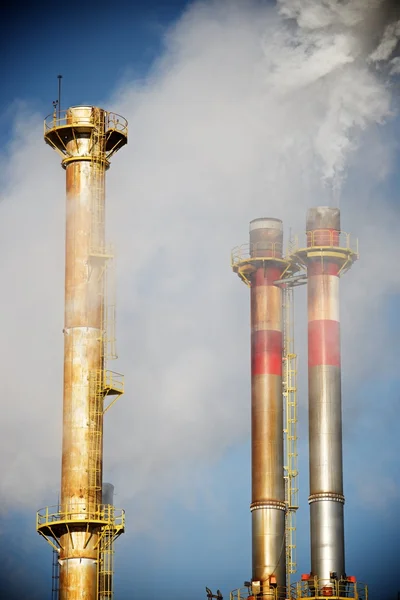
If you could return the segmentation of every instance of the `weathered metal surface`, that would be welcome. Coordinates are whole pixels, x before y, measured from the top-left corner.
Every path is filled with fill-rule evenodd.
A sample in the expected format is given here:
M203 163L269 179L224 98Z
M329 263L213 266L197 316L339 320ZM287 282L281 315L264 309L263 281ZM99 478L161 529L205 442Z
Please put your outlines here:
M100 469L101 465L95 465L91 462L93 455L93 443L95 439L94 428L99 426L94 422L92 416L94 399L93 386L90 376L94 369L100 368L101 362L101 344L99 338L99 329L79 327L65 329L64 338L65 349L64 362L64 385L62 472L61 485L61 501L62 509L66 511L79 505L88 507L101 502L100 498L96 497L94 490L89 489L89 479L93 468Z
M285 511L274 508L260 508L252 512L252 547L253 579L257 581L267 582L272 573L275 575L279 586L285 585L285 546L284 537L281 532L285 530Z
M102 468L102 399L96 387L96 375L103 371L102 330L102 321L104 294L103 262L91 256L94 239L98 247L104 247L104 221L93 219L97 212L104 211L104 183L105 169L94 168L92 160L82 160L88 158L95 149L89 138L82 137L70 141L67 145L70 157L76 157L76 161L68 162L66 166L67 199L66 222L66 254L64 354L64 386L61 503L62 511L80 503L88 518L101 502ZM61 539L60 598L71 600L80 599L95 600L97 580L96 568L98 537L95 527L90 524L88 532L76 530L76 525ZM92 107L80 107L69 111L71 120L91 123Z
M283 247L283 236L282 221L278 219L266 218L261 218L251 221L249 225L251 257L282 257Z
M341 382L339 299L339 280L340 260L322 251L318 258L310 258L308 262L308 345L309 421L310 515L311 541L311 573L321 579L327 580L334 571L339 578L345 575L344 552L342 439ZM334 246L339 238L340 216L338 209L319 207L309 211L307 219L308 245Z
M74 558L72 559L62 559L60 567L59 596L60 600L92 600L96 598L97 590L97 577L96 573L97 567L95 560L88 558Z
M315 207L309 209L307 213L306 226L306 231L326 230L329 229L340 231L341 227L340 220L340 211L338 208L326 207Z
M260 581L264 592L268 591L271 574L276 576L278 586L284 586L286 577L285 552L285 493L283 471L283 413L282 390L282 292L274 283L281 275L285 266L272 258L281 256L282 240L282 222L274 219L258 219L250 223L250 244L253 258L267 258L271 259L262 262L251 276L251 325L252 403L251 407L252 439L252 577L254 581Z
M107 546L104 541L107 535L110 542L125 529L123 513L117 523L113 506L102 507L102 442L105 386L108 381L107 393L123 394L123 387L110 387L110 381L105 375L106 314L104 305L106 264L110 256L105 247L105 172L109 165L109 157L127 143L127 123L124 118L92 106L76 106L63 111L56 111L45 120L44 140L62 156L62 167L66 170L66 238L64 354L64 380L61 503L54 512L48 509L38 514L37 529L54 547L58 543L60 547L60 600L97 600L99 572L98 558L107 551L112 558L112 544ZM107 499L112 498L112 487L105 486ZM101 572L111 582L108 566ZM109 598L112 588L108 586L106 592Z

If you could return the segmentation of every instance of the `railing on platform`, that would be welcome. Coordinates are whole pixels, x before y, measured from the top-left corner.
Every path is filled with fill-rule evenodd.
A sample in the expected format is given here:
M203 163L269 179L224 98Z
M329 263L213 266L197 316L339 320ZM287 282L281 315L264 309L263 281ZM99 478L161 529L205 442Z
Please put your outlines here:
M275 242L261 241L263 242L249 243L245 243L232 249L231 254L231 266L233 267L252 260L258 260L264 258L273 258L282 259L283 244L279 242Z
M89 503L80 503L82 504L70 505L63 510L58 506L52 506L41 509L37 514L37 529L51 525L64 522L91 521L99 522L103 525L113 525L116 527L123 527L125 522L125 511L122 509L116 509L111 505L100 504L95 510L89 508Z
M358 239L351 236L350 233L336 231L328 229L323 229L319 230L309 231L304 235L294 235L289 245L289 254L293 254L301 249L308 248L338 248L353 252L358 256L359 252Z
M93 113L85 117L80 113L71 113L69 109L67 110L56 111L45 118L44 125L44 133L45 135L51 130L62 127L79 126L81 127L86 125L95 127L95 117ZM127 136L128 126L128 121L123 117L115 113L104 111L105 119L105 132L112 130L118 131Z
M368 600L368 589L365 584L347 579L333 580L323 580L316 577L307 580L303 580L292 585L290 591L290 598L294 600L305 598L313 598L319 600L324 600L327 598L334 600Z

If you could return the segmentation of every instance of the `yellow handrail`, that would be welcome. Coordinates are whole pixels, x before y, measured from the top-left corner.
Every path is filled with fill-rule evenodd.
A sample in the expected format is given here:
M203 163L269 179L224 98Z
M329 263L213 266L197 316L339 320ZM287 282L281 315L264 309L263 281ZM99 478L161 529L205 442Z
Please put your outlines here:
M77 126L87 125L94 126L95 122L93 111L89 116L85 117L78 113L72 113L68 110L63 110L59 111L55 111L44 119L44 132L45 134L52 130L60 127ZM127 135L128 127L128 123L125 118L118 114L105 111L105 128L106 132L110 130L116 130Z
M347 250L352 252L358 256L359 252L358 242L357 238L352 237L350 233L333 231L328 229L322 230L307 231L304 236L295 235L290 243L289 254L294 253L301 249L310 248L338 248Z
M50 524L54 524L67 521L73 522L83 520L96 521L100 521L105 524L111 525L112 524L118 527L123 526L125 521L125 511L122 509L117 509L110 505L99 505L94 511L88 508L88 504L77 504L68 506L65 510L61 510L59 506L52 506L41 509L37 513L37 528Z
M254 260L265 258L275 258L282 259L283 245L279 242L274 242L262 241L264 242L248 243L243 244L232 249L231 254L231 265L232 267L239 264L253 259Z
M325 600L328 598L339 600L345 599L362 600L368 600L368 588L364 583L350 581L346 579L334 580L325 580L315 577L308 580L298 582L291 586L291 590L290 597L295 600L305 598L312 598L320 600Z

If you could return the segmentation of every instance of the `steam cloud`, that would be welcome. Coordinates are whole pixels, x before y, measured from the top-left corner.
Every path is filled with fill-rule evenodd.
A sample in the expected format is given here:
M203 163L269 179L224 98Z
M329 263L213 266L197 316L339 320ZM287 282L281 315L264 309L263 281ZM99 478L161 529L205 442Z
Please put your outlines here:
M201 474L192 471L194 462L211 461L249 434L248 294L229 271L229 249L247 238L247 222L262 215L280 217L296 231L303 231L307 207L342 202L344 228L354 229L363 242L362 260L343 283L343 342L349 388L368 369L388 366L378 349L395 343L378 318L371 324L370 314L379 315L388 294L399 293L396 259L398 215L384 198L377 198L377 185L391 170L394 142L387 128L378 129L394 111L388 74L398 72L399 13L394 2L280 0L274 9L259 1L228 1L194 3L165 36L165 50L145 82L129 82L103 104L129 118L131 137L129 146L116 157L108 176L109 237L118 242L118 330L120 361L114 368L126 374L127 396L107 414L105 455L106 472L119 491L118 503L137 512L132 527L150 527L162 501L177 495L190 506L201 493ZM6 474L1 484L1 502L7 506L18 502L31 507L55 500L60 460L62 377L64 178L57 159L41 142L41 116L24 112L17 120L31 126L15 129L15 143L8 154L5 192L0 223L3 251L0 257L0 271L9 284L1 296L1 313L7 316L0 342L1 363L9 368L3 396L13 399L0 424L0 466ZM305 344L303 311L297 344L303 370ZM379 265L379 286L370 286L371 272ZM370 461L371 476L377 482L381 465ZM377 249L385 247L388 258L383 265ZM364 408L373 420L376 410L372 405Z

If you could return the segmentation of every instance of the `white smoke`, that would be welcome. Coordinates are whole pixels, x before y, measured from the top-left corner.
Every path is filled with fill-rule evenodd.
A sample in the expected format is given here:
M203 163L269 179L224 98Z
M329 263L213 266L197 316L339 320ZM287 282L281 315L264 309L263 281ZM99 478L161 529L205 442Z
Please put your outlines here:
M377 127L393 115L391 87L369 63L391 59L399 27L384 22L373 46L366 51L363 23L371 29L372 13L381 3L281 0L276 9L255 1L211 1L194 3L166 35L164 52L144 82L130 82L102 104L129 118L130 145L116 156L108 176L108 219L110 234L118 249L118 331L120 359L115 369L126 373L126 396L107 414L105 458L106 470L120 495L115 502L135 508L137 518L131 527L151 527L162 503L173 495L190 504L203 487L195 463L216 459L228 448L249 436L249 371L248 292L229 271L229 248L247 240L247 222L262 215L282 218L295 231L303 231L307 207L341 201L343 229L352 228L362 240L362 260L343 283L343 342L348 372L351 365L353 380L373 367L385 366L385 357L376 350L392 343L379 318L386 295L399 291L396 261L398 215L383 199L377 207L376 185L390 170L393 159L393 141L387 129L383 140ZM33 115L38 126L18 129L19 145L10 148L6 174L7 184L0 222L2 245L0 268L7 285L0 299L1 313L7 316L0 339L1 361L10 368L4 381L3 399L11 399L0 425L0 464L6 475L1 484L1 501L6 504L46 502L59 485L62 378L64 176L57 159L42 143L40 115ZM371 272L379 266L379 286L371 286ZM305 335L297 341L304 367ZM359 345L366 331L375 344ZM389 258L383 264L378 249L384 248Z
M279 94L295 94L293 102L300 100L297 94L306 87L307 95L315 94L322 116L314 132L313 141L316 157L320 160L321 177L336 189L340 188L345 171L348 153L355 150L360 139L360 132L374 123L381 123L390 113L391 96L387 88L370 68L371 63L390 61L398 42L400 31L400 22L377 25L374 33L379 35L377 47L368 55L364 41L372 19L376 19L385 2L381 0L369 2L354 0L343 2L336 0L326 0L316 4L313 0L277 0L281 15L297 23L296 29L289 23L281 27L278 34L279 51L267 44L267 55L272 57L269 65L270 81Z

